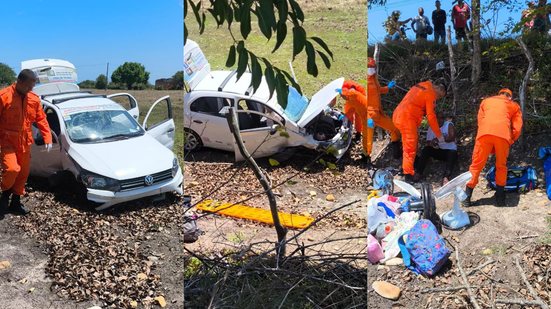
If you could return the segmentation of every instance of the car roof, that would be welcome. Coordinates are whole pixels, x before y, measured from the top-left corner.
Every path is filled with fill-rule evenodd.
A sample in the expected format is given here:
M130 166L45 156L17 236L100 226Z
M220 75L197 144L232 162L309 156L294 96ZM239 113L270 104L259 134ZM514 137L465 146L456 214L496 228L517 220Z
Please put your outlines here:
M117 103L103 95L93 94L88 92L84 92L80 92L58 93L59 94L46 95L42 96L42 99L57 106L60 109L78 108L85 107L90 107L95 106L104 108L109 107L115 109L120 109L124 110L124 108Z
M269 88L264 77L263 77L260 85L256 92L253 93L253 89L250 85L252 73L245 72L238 81L236 71L211 71L208 75L201 80L192 90L192 92L200 91L219 92L235 94L253 99L264 103L272 107L277 105L275 92L270 100Z

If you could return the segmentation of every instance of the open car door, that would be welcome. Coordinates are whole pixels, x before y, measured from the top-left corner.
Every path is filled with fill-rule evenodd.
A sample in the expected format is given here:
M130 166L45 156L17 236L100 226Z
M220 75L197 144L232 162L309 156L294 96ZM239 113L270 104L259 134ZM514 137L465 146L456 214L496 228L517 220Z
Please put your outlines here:
M139 120L139 107L136 99L131 95L127 93L118 93L114 94L111 94L106 97L114 101L120 105L127 110L132 117L137 121Z
M143 128L163 145L172 150L174 145L175 131L175 124L173 119L172 104L171 106L170 96L164 96L153 103L143 121Z
M61 146L57 134L51 129L52 139L52 148L49 153L45 148L43 138L35 123L33 124L32 129L33 138L35 142L31 146L31 169L30 173L35 176L46 177L53 175L62 170L61 151Z
M241 100L237 102L238 119L241 137L245 147L249 153L254 158L260 158L270 156L283 150L287 144L287 137L283 136L275 129L278 125L284 127L283 118L263 104L250 100ZM234 152L236 161L242 161L244 158L239 150L237 143L234 138Z

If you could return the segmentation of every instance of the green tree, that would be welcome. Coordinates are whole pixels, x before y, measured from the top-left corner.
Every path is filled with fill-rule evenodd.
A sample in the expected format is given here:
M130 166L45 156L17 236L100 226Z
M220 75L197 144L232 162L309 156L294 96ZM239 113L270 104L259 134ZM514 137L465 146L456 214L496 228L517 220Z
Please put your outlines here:
M106 75L102 74L100 74L97 78L95 82L95 88L98 89L105 89L107 85L107 79Z
M326 67L330 68L333 55L325 42L320 37L308 37L303 25L305 19L303 11L296 0L211 0L209 8L204 9L202 5L207 2L196 0L184 0L184 38L188 38L188 28L185 22L190 7L199 28L200 34L204 33L207 14L213 17L218 27L226 27L233 41L229 49L226 66L231 67L237 63L237 78L241 77L249 66L252 74L251 84L255 92L260 85L262 76L266 78L271 95L277 90L278 103L285 108L288 94L288 85L291 84L301 93L300 87L288 72L273 65L267 58L259 57L248 49L245 43L252 29L255 16L256 18L257 26L264 37L269 40L275 36L275 43L272 54L278 50L287 37L288 32L288 24L290 24L293 44L292 53L293 61L297 55L305 51L307 58L306 65L307 73L315 77L319 74L316 59L321 59ZM235 31L239 26L239 34Z
M133 89L135 85L141 84L143 85L147 85L149 78L150 73L146 71L144 66L142 64L134 62L126 62L117 68L112 74L111 78L112 82L118 84L125 85L127 89Z
M16 79L16 75L14 71L7 65L3 63L0 63L0 85L9 84L13 83Z
M184 79L183 75L183 71L178 71L172 76L172 80L174 87L174 89L178 90L182 90L184 86L184 82L183 79Z
M78 86L83 89L91 89L95 87L95 82L92 80L85 80L79 83L78 82Z

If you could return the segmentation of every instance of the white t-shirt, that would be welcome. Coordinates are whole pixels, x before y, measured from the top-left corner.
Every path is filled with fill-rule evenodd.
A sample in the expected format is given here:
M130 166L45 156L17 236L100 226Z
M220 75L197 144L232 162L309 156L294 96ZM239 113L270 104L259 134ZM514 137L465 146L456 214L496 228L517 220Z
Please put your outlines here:
M439 147L440 149L451 150L457 150L457 145L455 141L451 142L439 142ZM450 124L452 125L454 124L450 121L446 120L442 126L440 128L441 131L444 137L448 135L448 128ZM427 141L429 141L435 139L436 137L434 133L430 127L429 128L427 132Z

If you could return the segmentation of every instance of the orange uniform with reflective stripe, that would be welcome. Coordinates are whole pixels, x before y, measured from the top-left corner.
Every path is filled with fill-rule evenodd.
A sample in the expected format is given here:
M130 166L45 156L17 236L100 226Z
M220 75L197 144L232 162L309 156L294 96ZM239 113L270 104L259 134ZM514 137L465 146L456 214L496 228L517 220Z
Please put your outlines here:
M505 96L498 95L483 100L480 106L478 114L478 130L472 157L472 162L469 170L473 176L467 187L474 188L478 182L479 175L484 167L490 154L495 152L496 160L496 185L501 186L505 186L507 178L507 160L510 147L520 136L523 123L520 108L518 104Z
M399 140L400 136L398 129L394 125L391 118L385 115L381 106L381 102L380 95L388 93L388 87L381 87L375 74L371 76L368 76L368 89L367 93L368 101L368 118L372 119L375 125L380 127L387 131L389 131L391 135L391 141L394 142ZM374 128L368 128L367 131L368 134L367 139L367 154L370 155L372 151Z
M52 143L52 138L45 114L41 105L40 99L36 94L29 92L24 98L16 91L15 83L10 86L0 90L0 149L2 169L2 174L1 191L12 190L15 194L20 195L24 194L24 189L30 168L30 147L34 141L32 135L32 124L36 123L43 137L46 144Z
M430 80L413 86L402 100L393 113L393 122L400 132L402 136L403 154L403 159L402 166L404 174L415 175L414 164L418 141L418 129L424 116L426 115L430 126L433 131L438 138L442 136L434 109L436 99L437 95Z
M353 87L348 88L342 87L342 95L346 98L345 107L348 106L348 111L354 118L355 123L360 123L356 125L356 130L358 130L358 126L361 126L362 142L363 150L366 155L367 153L367 128L368 130L367 121L367 97L365 94L365 89L362 94L361 88L357 90ZM346 117L350 119L348 115Z

